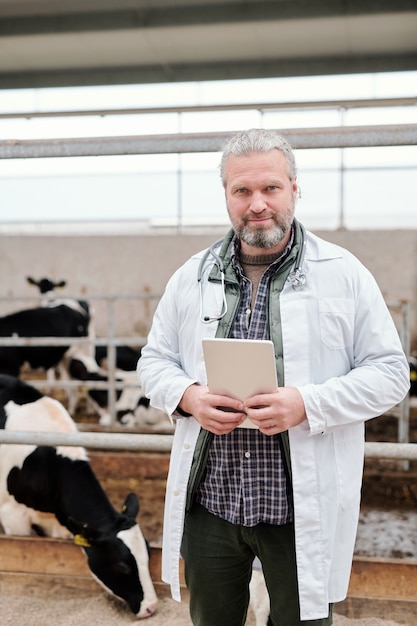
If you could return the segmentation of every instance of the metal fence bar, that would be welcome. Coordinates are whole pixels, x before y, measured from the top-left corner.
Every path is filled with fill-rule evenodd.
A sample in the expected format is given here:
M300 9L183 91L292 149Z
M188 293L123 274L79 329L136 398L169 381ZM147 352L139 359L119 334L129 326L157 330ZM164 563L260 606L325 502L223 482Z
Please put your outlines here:
M98 433L79 432L69 433L0 430L0 444L13 444L59 446L81 446L86 448L105 449L132 450L146 452L170 452L174 435L148 434ZM371 458L405 460L412 460L417 461L417 443L365 442L365 458Z
M64 346L68 345L91 343L91 339L88 337L48 337L44 336L40 337L29 337L11 336L9 337L0 337L0 346L8 346L12 347L25 346ZM102 345L107 345L107 339L99 343Z
M89 296L79 295L67 295L63 297L58 296L51 300L47 306L56 306L60 304L66 304L67 301L75 300L79 301L88 299L88 301L100 301L108 298L110 296L103 295L87 295ZM111 297L125 300L140 300L157 299L161 297L161 294L157 293L149 293L145 294L131 294L111 296ZM8 302L17 301L29 301L36 304L33 306L40 306L41 296L0 296L0 301Z
M107 300L107 332L109 341L107 345L107 368L109 373L108 376L108 402L107 409L110 416L111 424L113 426L116 420L116 389L115 385L116 367L116 347L113 342L116 330L115 313L115 306L116 298L112 297Z
M0 337L0 346L65 346L69 344L73 345L78 344L92 343L99 346L106 346L110 345L114 346L131 344L132 345L142 344L146 341L146 337L137 336L133 337L96 338L92 339L88 337L44 337Z
M401 460L417 460L417 443L400 443L378 442L365 442L365 457L368 458L390 459Z
M134 450L145 452L168 452L171 450L173 435L146 434L102 433L72 432L74 433L51 432L23 431L0 430L0 443L11 444L39 445L54 446L80 446L88 448L103 449Z

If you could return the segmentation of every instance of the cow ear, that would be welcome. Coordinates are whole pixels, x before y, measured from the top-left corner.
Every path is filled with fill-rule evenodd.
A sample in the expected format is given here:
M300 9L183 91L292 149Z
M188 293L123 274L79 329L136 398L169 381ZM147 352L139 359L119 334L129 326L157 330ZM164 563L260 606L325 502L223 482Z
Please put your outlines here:
M135 519L139 512L139 502L137 497L135 493L130 493L126 498L124 503L122 507L122 513L126 514L129 517Z
M85 547L90 547L98 538L100 533L94 529L90 528L88 524L79 522L72 517L68 517L67 522L67 527L74 536L74 542L78 545Z
M66 282L65 280L61 280L60 282L56 284L56 287L61 288L65 287L66 286Z
M79 534L75 534L74 537L74 544L81 547L91 547L91 544L83 535Z

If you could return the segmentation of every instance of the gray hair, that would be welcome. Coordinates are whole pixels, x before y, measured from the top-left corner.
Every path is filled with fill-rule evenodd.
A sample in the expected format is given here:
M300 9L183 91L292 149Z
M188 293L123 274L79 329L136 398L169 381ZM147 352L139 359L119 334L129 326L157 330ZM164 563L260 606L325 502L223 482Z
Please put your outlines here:
M270 129L259 129L256 128L240 132L230 138L223 148L223 152L220 164L220 174L223 184L226 185L225 169L227 160L231 156L240 156L255 153L271 152L274 149L280 150L283 154L286 160L288 168L288 174L291 180L295 179L297 173L297 169L295 159L292 148L285 138L280 135L276 130Z

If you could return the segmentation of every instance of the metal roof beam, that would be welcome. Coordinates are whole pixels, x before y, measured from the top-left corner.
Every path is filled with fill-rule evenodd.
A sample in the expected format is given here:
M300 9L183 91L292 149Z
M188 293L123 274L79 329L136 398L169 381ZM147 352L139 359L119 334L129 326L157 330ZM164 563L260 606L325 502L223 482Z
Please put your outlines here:
M220 151L233 132L222 132L218 133L207 133L109 137L101 138L82 138L35 140L0 140L0 159L13 159L121 155L214 152ZM417 145L417 124L415 125L394 125L335 127L299 129L286 129L282 131L290 143L298 149L365 147Z
M0 72L0 89L34 88L49 87L134 84L142 84L215 80L230 80L254 78L286 77L373 72L412 71L417 70L417 53L381 55L359 55L320 57L280 59L267 59L260 61L250 61L219 63L196 63L140 66L94 67L86 69L74 68L51 70Z
M280 20L352 16L370 14L397 13L416 10L415 0L340 0L318 0L314 2L310 0L255 0L244 2L232 2L182 5L180 1L177 5L161 6L150 8L143 7L108 10L100 10L73 12L40 13L22 16L4 16L0 22L0 36L8 36L112 30L154 28L180 26L191 26L197 24L223 24L261 21L266 19L271 20Z

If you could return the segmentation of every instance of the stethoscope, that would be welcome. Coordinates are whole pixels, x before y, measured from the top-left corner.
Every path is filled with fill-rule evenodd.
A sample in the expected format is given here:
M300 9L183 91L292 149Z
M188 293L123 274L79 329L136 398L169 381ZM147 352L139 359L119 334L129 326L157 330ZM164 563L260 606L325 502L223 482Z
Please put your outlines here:
M228 309L227 304L225 286L225 270L223 261L215 249L219 247L222 243L224 239L220 239L213 244L204 254L199 264L197 277L199 288L200 310L200 320L204 323L210 323L220 321L226 314ZM222 298L222 306L219 315L211 317L203 314L203 299L202 277L204 267L210 255L213 259L218 268L220 273L221 286L223 295ZM301 232L301 243L294 264L294 268L289 274L288 279L291 283L293 289L297 291L301 289L305 284L306 280L306 275L302 269L304 263L306 248L305 228L299 223Z
M218 254L215 249L221 245L224 239L220 239L211 246L204 254L200 262L198 269L197 277L199 288L200 310L200 320L204 323L209 323L221 320L226 314L228 309L227 304L225 286L225 270L223 260ZM222 293L222 307L219 315L212 317L203 315L203 296L202 279L203 269L207 260L210 256L213 257L215 263L218 267L220 274Z

